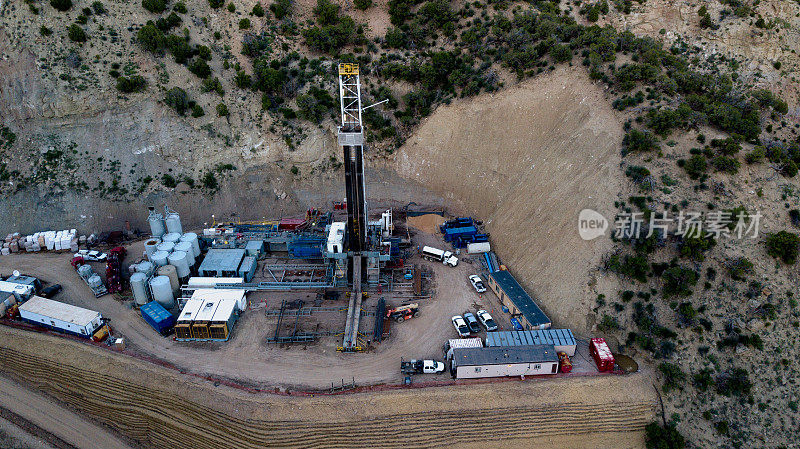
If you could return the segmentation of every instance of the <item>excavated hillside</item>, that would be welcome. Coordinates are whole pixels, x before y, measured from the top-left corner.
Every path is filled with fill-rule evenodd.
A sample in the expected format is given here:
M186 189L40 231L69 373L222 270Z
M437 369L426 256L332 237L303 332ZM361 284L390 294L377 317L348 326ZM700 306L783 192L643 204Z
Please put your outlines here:
M510 382L442 388L410 389L329 396L285 396L247 393L181 375L176 372L74 341L2 327L0 331L0 371L21 379L129 437L153 447L238 448L287 447L453 447L487 447L516 447L520 444L543 444L577 448L637 448L643 444L643 427L654 418L657 402L649 378L643 373L626 376L611 376L542 382Z
M489 95L439 108L397 154L396 167L400 174L430 187L467 212L476 213L485 221L495 249L509 267L538 298L544 309L558 325L574 327L583 332L591 331L595 317L589 312L597 295L596 282L601 273L591 274L612 244L607 238L583 242L577 231L578 213L588 207L610 218L622 183L619 146L622 139L622 127L599 85L592 83L583 69L566 67L493 95Z

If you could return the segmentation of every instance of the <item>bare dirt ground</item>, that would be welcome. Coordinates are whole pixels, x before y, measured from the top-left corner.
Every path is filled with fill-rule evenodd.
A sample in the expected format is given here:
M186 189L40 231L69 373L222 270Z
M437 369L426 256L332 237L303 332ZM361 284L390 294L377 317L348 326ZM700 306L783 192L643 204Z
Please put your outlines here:
M109 449L131 449L131 445L115 433L48 398L5 376L0 376L0 409L15 415L12 422L0 419L0 430L7 432L16 440L16 444L2 447L27 448L71 448L92 449L102 447Z
M581 67L563 67L498 93L439 107L399 151L395 167L402 176L418 181L463 208L463 212L479 216L485 221L494 248L525 287L539 298L542 308L554 320L581 332L592 332L595 318L590 310L598 293L593 287L596 281L590 273L599 264L601 256L612 247L609 239L599 239L588 242L581 240L576 229L579 210L591 208L610 218L621 184L619 145L622 139L622 127L599 85L592 82Z
M456 445L470 447L510 447L514 445L556 444L562 447L642 447L643 441L642 427L654 417L656 403L648 372L625 376L603 376L535 382L512 381L421 389L409 388L387 391L371 391L332 396L321 395L299 396L248 393L192 377L76 341L0 326L0 371L19 378L146 445L208 448L231 447L440 447Z

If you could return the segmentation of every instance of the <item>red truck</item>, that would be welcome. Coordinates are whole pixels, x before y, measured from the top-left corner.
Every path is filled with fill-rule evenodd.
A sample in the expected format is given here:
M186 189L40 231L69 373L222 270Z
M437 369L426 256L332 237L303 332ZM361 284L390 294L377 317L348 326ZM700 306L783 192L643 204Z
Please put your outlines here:
M590 352L600 372L606 372L613 371L615 363L614 357L604 338L592 338L590 345Z

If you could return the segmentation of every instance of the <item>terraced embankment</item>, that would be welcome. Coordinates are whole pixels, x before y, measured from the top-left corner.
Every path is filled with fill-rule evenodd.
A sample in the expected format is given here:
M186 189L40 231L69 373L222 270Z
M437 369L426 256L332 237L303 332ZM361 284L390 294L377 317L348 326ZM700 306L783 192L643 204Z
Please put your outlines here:
M221 386L99 348L66 339L0 326L0 370L95 418L131 438L154 447L236 448L279 447L423 447L448 445L485 446L488 437L495 447L533 441L560 443L568 442L570 447L603 447L613 441L615 447L642 447L642 429L655 415L655 397L645 375L501 382L466 386L378 391L330 396L253 394Z

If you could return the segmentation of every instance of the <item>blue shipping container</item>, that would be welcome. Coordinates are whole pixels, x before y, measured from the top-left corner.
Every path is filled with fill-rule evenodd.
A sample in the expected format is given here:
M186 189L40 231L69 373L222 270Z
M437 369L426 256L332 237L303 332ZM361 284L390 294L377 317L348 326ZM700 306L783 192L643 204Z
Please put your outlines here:
M450 228L446 229L444 235L444 240L450 242L455 241L456 238L462 238L471 236L477 234L477 229L473 226L465 226L467 227Z
M166 334L175 325L176 321L175 317L166 310L162 305L155 301L146 304L140 308L142 318L158 332L162 334Z

